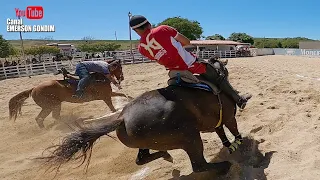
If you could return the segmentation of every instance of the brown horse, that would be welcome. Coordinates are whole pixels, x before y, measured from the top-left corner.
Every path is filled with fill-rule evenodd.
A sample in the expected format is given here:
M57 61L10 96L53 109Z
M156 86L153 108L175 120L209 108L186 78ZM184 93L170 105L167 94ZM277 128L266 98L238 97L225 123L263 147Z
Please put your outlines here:
M52 168L58 168L72 159L76 160L83 159L82 164L87 160L88 165L94 143L98 138L111 132L115 131L119 140L128 147L133 148L139 148L137 160L137 164L140 165L162 157L166 158L171 157L166 150L183 149L188 155L194 172L200 172L212 170L217 170L221 173L225 173L229 170L231 163L226 161L218 163L207 163L203 154L204 149L200 133L204 131L209 132L216 132L221 140L224 146L228 147L231 152L235 151L242 142L242 138L238 130L236 119L236 103L223 92L218 93L217 95L207 90L200 89L198 85L191 86L184 82L179 85L178 81L176 85L170 85L167 87L146 92L136 98L126 105L116 120L107 122L106 124L95 127L88 127L71 134L64 138L62 144L48 148L53 148L51 155L40 158L46 160L47 165ZM235 137L235 141L231 143L227 138L222 125L225 125ZM158 152L150 154L148 149L159 150Z
M42 83L37 86L30 89L22 92L11 98L9 102L9 113L10 119L14 118L16 120L19 110L20 112L24 101L31 95L36 104L42 108L41 112L39 114L36 118L36 122L40 128L44 128L43 120L52 112L52 117L59 121L60 117L61 105L62 102L81 103L87 102L95 100L103 100L107 104L111 111L115 112L116 110L112 103L111 96L117 96L128 97L122 93L112 92L111 82L101 74L97 73L91 74L92 82L86 88L84 92L85 95L84 98L80 99L72 97L76 89L78 81L74 79L56 80L52 80ZM121 63L119 60L113 60L109 62L111 67L110 70L111 75L115 76L120 83L123 79L124 80Z

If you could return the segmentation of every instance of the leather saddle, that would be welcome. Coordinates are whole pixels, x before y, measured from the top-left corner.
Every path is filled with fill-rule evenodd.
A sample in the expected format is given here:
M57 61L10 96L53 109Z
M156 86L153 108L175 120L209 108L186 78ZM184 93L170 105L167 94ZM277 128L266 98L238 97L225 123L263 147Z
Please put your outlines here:
M189 71L171 70L168 74L170 78L167 83L168 83L169 86L178 86L190 88L194 88L203 90L211 92L216 95L220 94L220 90L217 86L198 75L194 75Z

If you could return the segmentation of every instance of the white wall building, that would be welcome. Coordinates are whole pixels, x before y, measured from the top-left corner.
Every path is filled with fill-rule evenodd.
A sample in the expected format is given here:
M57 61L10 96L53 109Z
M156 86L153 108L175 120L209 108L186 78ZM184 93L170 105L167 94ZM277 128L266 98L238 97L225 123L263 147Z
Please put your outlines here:
M71 56L72 54L76 52L76 47L75 49L74 45L70 44L63 44L53 43L49 43L51 44L47 44L45 45L51 46L55 46L59 48L60 49L60 53L63 55L67 56L67 55Z

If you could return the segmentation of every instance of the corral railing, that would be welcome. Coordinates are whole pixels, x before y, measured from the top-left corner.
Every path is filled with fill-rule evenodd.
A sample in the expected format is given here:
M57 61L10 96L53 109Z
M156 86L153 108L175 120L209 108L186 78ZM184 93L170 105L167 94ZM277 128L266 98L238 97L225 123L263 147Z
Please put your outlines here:
M32 76L36 75L53 73L62 67L63 67L71 71L75 69L76 64L82 61L90 61L112 59L112 57L107 58L98 58L86 59L76 58L70 61L54 61L56 62L45 61L41 63L22 65L10 66L4 67L4 64L0 69L0 79L16 78L17 77ZM116 52L116 58L121 60L121 64L129 64L144 63L153 62L146 58L139 53L133 50L133 56L134 57L130 56L130 51L122 51ZM231 58L236 57L236 51L199 51L198 56L205 59L214 56L218 56L222 58Z
M199 57L202 58L206 59L214 56L217 56L221 58L233 58L237 57L236 51L235 50L231 50L229 51L200 51L198 54Z
M82 61L89 61L106 60L111 58L94 58L90 59L75 59L68 61L62 61L48 62L48 61L40 63L34 64L18 65L14 66L10 66L4 67L4 64L0 69L0 79L4 79L21 77L39 75L44 74L48 74L56 72L58 68L59 69L63 67L71 71L75 70L75 68L76 64ZM122 64L129 64L144 63L151 62L151 60L147 59L140 55L136 55L135 54L134 59L130 57L118 57L118 59L120 59Z

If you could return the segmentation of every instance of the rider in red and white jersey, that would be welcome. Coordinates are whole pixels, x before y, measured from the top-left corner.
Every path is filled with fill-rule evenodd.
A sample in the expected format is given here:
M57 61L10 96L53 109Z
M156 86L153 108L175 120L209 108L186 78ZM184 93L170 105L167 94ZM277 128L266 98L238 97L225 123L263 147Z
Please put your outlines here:
M141 37L139 46L138 48L140 53L146 57L152 60L156 60L160 64L164 66L169 70L187 70L195 74L199 74L207 79L219 87L223 91L231 97L241 109L244 109L248 100L252 97L250 96L252 95L240 96L236 90L234 90L228 81L228 79L220 76L216 70L211 65L200 62L197 61L197 57L184 49L184 46L190 45L190 40L171 27L166 25L161 25L157 27L153 28L147 19L143 16L138 15L134 16L130 19L130 25L133 30Z

